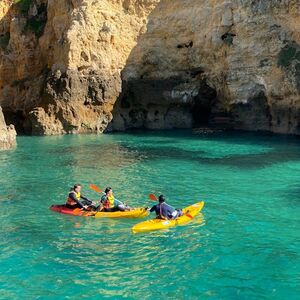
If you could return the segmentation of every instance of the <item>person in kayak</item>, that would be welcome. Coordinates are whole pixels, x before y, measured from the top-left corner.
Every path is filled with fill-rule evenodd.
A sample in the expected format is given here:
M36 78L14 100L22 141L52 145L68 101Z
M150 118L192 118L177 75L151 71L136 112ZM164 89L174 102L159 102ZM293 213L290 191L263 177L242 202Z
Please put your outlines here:
M166 203L165 201L165 197L162 195L160 195L158 199L159 203L155 205L149 210L150 212L150 213L154 211L156 212L157 218L171 220L173 220L183 215L182 211L174 208Z
M68 195L68 198L66 203L66 207L71 209L80 208L86 210L96 209L95 203L91 200L81 194L81 185L79 184L75 184L71 189Z
M121 211L131 210L131 208L127 206L123 203L114 197L113 192L111 187L107 187L105 190L105 196L104 194L101 198L102 207L103 205L102 211L108 212Z

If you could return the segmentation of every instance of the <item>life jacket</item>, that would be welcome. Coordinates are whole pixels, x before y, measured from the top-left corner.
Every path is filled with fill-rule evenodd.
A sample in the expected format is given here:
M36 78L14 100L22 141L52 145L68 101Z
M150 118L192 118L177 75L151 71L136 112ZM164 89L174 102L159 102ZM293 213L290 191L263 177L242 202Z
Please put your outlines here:
M113 208L114 206L114 199L115 199L113 195L111 196L106 196L106 199L103 204L104 208Z
M168 220L172 219L172 217L166 216L165 217L162 213L162 205L167 205L167 206L169 205L164 202L158 204L159 208L158 217L159 219Z
M159 218L161 219L168 220L168 218L164 216L163 217L162 210L162 205L164 202L160 203L159 204Z
M74 194L78 201L79 199L80 201L81 194L80 192L76 193L75 191L71 191L69 194L66 204L67 204L71 206L75 206L77 204L74 200L70 198L70 194Z

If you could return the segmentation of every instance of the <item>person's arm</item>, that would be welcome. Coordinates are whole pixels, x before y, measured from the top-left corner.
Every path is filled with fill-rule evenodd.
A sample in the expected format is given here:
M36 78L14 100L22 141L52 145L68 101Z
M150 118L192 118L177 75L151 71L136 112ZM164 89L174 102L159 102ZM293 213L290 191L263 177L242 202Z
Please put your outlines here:
M71 193L69 194L69 198L71 198L75 203L76 201L76 204L80 206L82 208L84 208L84 205L77 199L73 193Z
M156 205L155 205L149 210L150 212L150 213L156 210Z
M101 198L100 202L103 204L107 199L106 195L103 195Z
M84 200L89 204L92 204L94 202L92 201L86 197L85 197L82 195L79 197Z
M115 206L122 205L124 204L119 200L115 198L114 200L115 202Z

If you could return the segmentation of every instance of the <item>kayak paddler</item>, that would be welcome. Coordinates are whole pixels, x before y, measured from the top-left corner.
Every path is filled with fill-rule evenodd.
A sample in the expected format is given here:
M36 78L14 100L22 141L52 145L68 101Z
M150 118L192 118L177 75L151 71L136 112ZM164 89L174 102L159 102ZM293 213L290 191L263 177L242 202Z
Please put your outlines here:
M102 210L106 212L122 211L131 210L131 208L114 197L112 188L111 187L107 187L105 190L105 196L104 194L101 198L101 202L103 206Z
M174 208L166 203L164 195L160 195L158 199L159 203L153 206L149 211L151 212L155 211L158 218L163 219L173 220L183 215L182 211Z
M92 200L91 200L81 194L81 185L79 184L75 184L71 189L68 195L67 201L66 203L66 207L71 209L80 208L86 210L96 209L95 204Z

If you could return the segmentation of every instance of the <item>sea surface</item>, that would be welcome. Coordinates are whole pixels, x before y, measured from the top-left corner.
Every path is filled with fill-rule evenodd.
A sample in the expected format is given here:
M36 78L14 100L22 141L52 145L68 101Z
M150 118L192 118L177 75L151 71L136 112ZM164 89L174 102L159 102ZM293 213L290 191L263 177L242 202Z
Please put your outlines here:
M153 132L115 133L114 134L46 137L18 137L16 150L0 152L0 299L221 299L299 299L300 287L300 221L300 139L293 137L246 133L220 133L196 135L189 131L173 131ZM135 219L124 220L83 218L59 214L48 210L50 205L64 203L70 188L74 183L82 183L83 194L96 201L100 196L88 187L91 182L102 188L111 185L117 198L133 206L149 207L155 203L148 200L148 193L164 194L169 204L179 208L204 200L205 206L201 215L188 225L144 234L131 234L131 227L141 220Z

